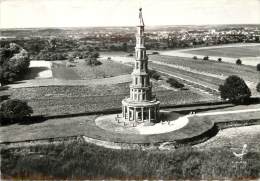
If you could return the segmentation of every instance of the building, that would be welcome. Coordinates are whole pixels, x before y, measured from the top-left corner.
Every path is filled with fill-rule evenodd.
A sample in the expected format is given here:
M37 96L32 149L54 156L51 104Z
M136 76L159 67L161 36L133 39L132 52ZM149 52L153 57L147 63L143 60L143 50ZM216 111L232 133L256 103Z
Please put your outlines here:
M146 49L144 45L144 23L142 15L142 10L140 7L139 12L139 22L137 28L136 38L135 57L135 63L133 71L131 75L132 77L132 83L130 86L130 97L122 100L122 117L124 121L147 122L155 122L159 121L159 105L160 103L152 93L152 85L150 81L150 78L148 74L148 58L146 54Z

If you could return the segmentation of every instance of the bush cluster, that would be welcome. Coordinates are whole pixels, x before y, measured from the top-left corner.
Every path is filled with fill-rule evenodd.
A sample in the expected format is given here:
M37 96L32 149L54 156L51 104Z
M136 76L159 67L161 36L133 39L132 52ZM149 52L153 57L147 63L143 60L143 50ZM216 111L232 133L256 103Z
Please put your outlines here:
M103 64L101 63L103 62L101 62L98 60L96 59L99 58L99 53L97 52L89 52L85 59L86 64L91 66L95 66Z
M10 43L10 45L8 47L0 48L0 82L1 84L5 84L10 83L16 80L20 77L23 76L24 73L28 71L29 66L30 62L29 60L29 56L26 50L23 49L23 48L16 44L12 43Z
M241 59L237 59L236 62L237 65L242 65L242 63Z
M161 76L160 75L156 70L150 69L148 71L148 75L152 78L156 80L159 80Z
M8 100L2 103L0 109L0 125L13 123L15 122L22 121L22 120L27 118L30 117L33 112L32 108L24 101L18 100L19 99L15 99L11 100Z
M205 56L204 58L203 56L203 60L209 60L209 56Z
M168 83L173 87L178 88L183 88L184 86L185 85L181 83L176 80L177 79L171 78L169 78L165 81Z

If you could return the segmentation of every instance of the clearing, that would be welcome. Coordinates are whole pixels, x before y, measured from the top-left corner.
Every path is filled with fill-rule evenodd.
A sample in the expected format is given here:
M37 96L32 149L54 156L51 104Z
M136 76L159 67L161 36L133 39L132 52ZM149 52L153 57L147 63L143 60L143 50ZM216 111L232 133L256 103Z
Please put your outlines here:
M104 78L113 77L121 75L130 74L132 71L132 67L130 67L126 65L111 61L107 60L99 60L103 63L101 65L93 66L86 65L85 61L83 59L75 61L75 63L70 63L69 62L70 66L67 66L67 61L57 61L53 63L53 67L52 67L54 78L61 79L69 80L88 79L99 79Z

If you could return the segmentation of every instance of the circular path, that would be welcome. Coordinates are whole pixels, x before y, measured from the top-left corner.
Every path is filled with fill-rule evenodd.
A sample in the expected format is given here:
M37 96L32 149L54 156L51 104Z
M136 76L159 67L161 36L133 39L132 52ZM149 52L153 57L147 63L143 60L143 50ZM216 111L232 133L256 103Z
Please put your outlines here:
M140 144L147 145L166 142L174 142L183 143L191 141L195 141L203 138L208 135L211 130L214 126L213 122L209 120L189 121L185 125L178 129L174 130L174 129L164 133L156 134L141 134L136 131L129 131L124 133L121 131L116 131L107 129L103 129L96 124L96 120L102 118L102 116L95 119L95 120L87 121L88 131L84 134L86 138L94 139L95 140L99 140L112 143L133 144ZM167 122L163 124L168 124Z

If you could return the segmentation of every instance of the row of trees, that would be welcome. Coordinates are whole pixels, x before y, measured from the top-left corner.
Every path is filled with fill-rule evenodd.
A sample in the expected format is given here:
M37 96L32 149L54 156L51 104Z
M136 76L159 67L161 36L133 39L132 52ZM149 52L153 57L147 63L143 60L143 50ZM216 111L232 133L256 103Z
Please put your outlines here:
M0 48L0 82L1 84L5 84L10 83L20 78L24 73L28 71L30 63L28 52L18 45L13 43L10 43L9 47Z

